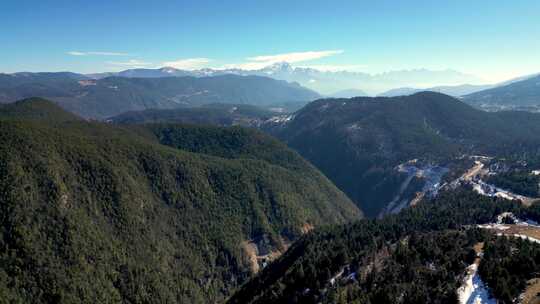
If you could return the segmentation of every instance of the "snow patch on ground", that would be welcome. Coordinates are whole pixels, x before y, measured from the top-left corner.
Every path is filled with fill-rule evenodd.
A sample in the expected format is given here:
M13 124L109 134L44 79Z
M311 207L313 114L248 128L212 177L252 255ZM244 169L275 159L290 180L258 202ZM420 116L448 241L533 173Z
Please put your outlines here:
M506 225L498 224L484 224L482 225L477 225L478 228L485 229L505 230L509 229L510 227Z
M509 212L504 212L497 216L497 221L494 223L483 224L477 225L478 228L485 229L491 229L503 231L504 230L510 229L510 226L502 223L505 218L511 218L515 225L520 226L524 226L540 228L539 224L535 221L527 219L528 220L522 220L514 215L513 213Z
M530 198L508 191L487 183L478 178L474 177L471 179L466 181L472 185L474 191L481 195L491 197L498 197L506 199L511 200L530 201Z
M268 122L277 123L285 123L291 121L294 117L294 115L283 115L281 116L275 116L268 119Z
M405 163L398 165L395 169L396 171L407 174L407 177L401 185L398 193L391 202L388 203L387 206L381 215L389 213L397 213L410 204L416 201L416 198L402 197L412 181L415 177L423 180L424 184L417 197L421 198L425 196L430 197L435 197L443 186L441 183L442 178L449 170L448 168L426 164L420 164L416 158ZM355 123L348 128L357 127Z
M453 189L462 184L466 184L471 185L474 191L481 195L491 197L498 197L510 200L519 200L525 203L532 201L534 199L494 186L496 185L489 184L482 180L482 176L487 176L497 174L489 168L485 168L485 164L481 161L488 161L492 159L491 157L483 156L470 156L468 157L475 160L475 165L471 168L459 178L451 183L450 185ZM536 174L534 170L530 174ZM540 174L540 170L538 170L538 174Z
M354 123L350 125L347 128L347 130L352 131L358 130L362 129L361 125L357 123Z
M489 294L487 286L483 282L477 273L477 269L480 261L481 253L479 253L477 259L474 264L470 265L467 269L467 275L462 285L458 290L457 294L458 294L459 303L473 304L482 303L497 303L495 299L489 298ZM497 220L496 223L477 225L477 228L498 230L499 232L495 234L499 237L509 237L520 238L524 240L538 244L540 244L540 239L517 233L511 233L514 231L504 231L511 228L511 225L503 224L504 220L509 218L514 222L513 226L521 226L532 227L532 229L540 228L537 222L530 220L522 220L510 212L504 212L497 216Z
M458 296L458 300L460 304L497 304L496 300L490 297L487 287L482 280L477 272L477 264L471 264L467 269L467 275L465 279L464 284L459 288L457 292Z
M497 301L489 296L489 291L486 285L478 273L478 262L473 263L467 269L467 274L463 283L458 289L457 293L458 297L458 302L461 304L497 304Z

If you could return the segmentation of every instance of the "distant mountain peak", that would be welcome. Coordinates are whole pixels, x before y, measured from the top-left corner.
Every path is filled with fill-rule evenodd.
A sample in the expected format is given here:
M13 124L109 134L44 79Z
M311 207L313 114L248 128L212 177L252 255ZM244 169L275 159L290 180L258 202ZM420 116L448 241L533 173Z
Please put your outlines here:
M127 70L115 73L103 73L87 75L92 78L101 78L113 76L144 78L175 77L191 76L196 77L209 77L227 74L233 74L246 76L250 75L271 77L278 80L284 80L290 82L297 82L301 85L326 95L352 88L358 88L370 94L384 92L394 88L407 87L434 87L438 85L460 85L466 83L479 83L481 80L474 76L450 69L440 70L431 70L423 68L406 70L396 70L373 74L361 72L349 71L345 68L338 71L327 70L323 68L309 67L296 67L285 61L279 61L258 69L224 68L219 69L207 68L192 70L183 70L172 67L162 67L158 69L137 69Z
M281 62L277 62L266 67L262 69L263 71L274 72L287 72L294 71L294 68L287 62L283 61Z
M180 70L173 67L163 67L159 69L161 72L168 73L172 74L177 72L180 71Z

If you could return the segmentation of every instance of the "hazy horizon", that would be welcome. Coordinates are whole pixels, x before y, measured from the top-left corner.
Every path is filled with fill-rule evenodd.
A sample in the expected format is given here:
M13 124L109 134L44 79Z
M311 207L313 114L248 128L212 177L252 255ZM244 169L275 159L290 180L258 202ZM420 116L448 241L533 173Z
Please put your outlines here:
M488 1L437 3L414 1L403 3L384 1L377 3L361 1L344 1L340 3L315 3L308 1L274 1L270 3L243 1L225 2L208 1L164 3L153 5L143 1L86 2L78 1L61 1L55 5L33 0L21 2L8 1L0 4L0 15L3 25L0 72L9 73L24 71L70 71L84 74L117 71L133 68L154 68L168 66L188 70L206 68L221 69L228 68L257 69L279 62L285 61L296 67L310 67L326 71L350 71L374 74L412 69L445 70L449 69L475 76L482 83L494 83L540 71L540 61L535 58L540 51L540 29L537 18L540 2L534 1L501 2L495 5Z

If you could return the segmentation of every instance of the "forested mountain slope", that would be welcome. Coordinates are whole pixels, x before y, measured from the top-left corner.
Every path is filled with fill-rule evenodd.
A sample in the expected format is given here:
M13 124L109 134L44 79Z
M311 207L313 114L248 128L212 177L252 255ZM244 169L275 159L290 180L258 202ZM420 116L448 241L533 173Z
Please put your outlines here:
M477 92L464 96L463 100L472 105L488 110L504 110L521 109L532 110L538 112L540 105L540 74L517 81L515 81L505 85Z
M282 144L260 133L237 128L229 129L167 125L124 127L73 120L68 112L51 115L48 120L34 119L35 114L12 108L11 113L21 113L17 119L1 117L0 122L0 220L0 293L4 301L41 303L60 302L95 303L99 302L152 303L176 302L185 303L211 303L220 301L249 277L258 268L257 257L282 252L291 242L313 227L347 222L362 216L357 208L319 172ZM28 100L12 106L17 107L56 110L56 106L41 100Z
M38 96L46 98L57 103L65 109L86 118L102 119L130 111L137 111L149 109L170 109L216 103L237 104L248 104L266 107L290 104L304 104L320 97L317 93L294 83L258 76L223 75L212 77L129 78L123 77L109 77L101 79L89 79L82 75L67 73L18 73L14 74L0 74L0 103L13 102L20 99Z
M506 112L490 113L478 110L449 96L431 92L423 92L412 95L389 98L381 97L374 98L364 97L348 99L322 99L309 104L283 123L268 125L266 131L280 138L310 161L362 208L367 215L375 216L388 204L399 191L400 187L407 176L395 169L399 164L415 159L420 159L426 163L441 164L466 154L487 154L493 156L521 155L538 153L540 142L540 115L526 112Z
M82 121L83 119L76 115L65 111L59 106L47 100L40 98L30 98L18 101L14 103L0 105L0 119L9 120L26 120L41 121L50 123L54 123L72 121Z
M480 243L487 248L488 257L480 265L482 273L490 280L490 288L502 303L511 303L523 290L526 280L538 275L540 254L540 245L518 240L507 239L476 228L474 224L493 222L501 212L511 211L525 218L540 220L540 203L528 208L522 207L521 203L483 197L466 190L441 194L435 201L425 201L396 215L388 216L381 220L363 220L353 224L330 227L316 231L295 243L288 252L241 288L227 303L436 303L457 303L458 297L457 291L463 280L467 266L472 263L477 256L473 248Z
M250 105L230 104L210 104L192 108L168 109L150 109L142 111L136 111L128 112L109 118L108 121L118 124L164 123L184 123L208 125L229 126L235 125L252 126L257 127L269 119L280 114L262 108Z

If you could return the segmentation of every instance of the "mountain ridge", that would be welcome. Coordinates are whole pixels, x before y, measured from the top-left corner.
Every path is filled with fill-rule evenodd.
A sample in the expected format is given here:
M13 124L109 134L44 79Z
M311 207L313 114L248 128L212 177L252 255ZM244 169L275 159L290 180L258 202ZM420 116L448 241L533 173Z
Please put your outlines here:
M458 97L480 91L484 90L489 89L497 85L478 85L462 84L464 85L448 86L439 86L428 88L423 89L419 88L410 88L408 87L392 89L377 95L381 97L394 97L404 95L409 95L424 91L428 91L440 93L454 97Z
M499 155L509 155L521 149L533 153L540 141L536 134L540 131L540 115L526 112L506 112L490 113L479 110L450 96L432 92L421 92L409 96L391 97L362 97L347 99L323 99L312 102L283 122L268 127L267 131L284 141L323 172L341 189L369 216L376 216L395 196L407 175L398 171L396 167L401 164L416 159L422 160L428 164L442 164L466 154Z
M504 85L470 94L463 96L463 100L468 103L483 109L492 111L503 110L521 109L530 110L538 112L540 108L540 75L533 75L516 80Z
M191 77L142 78L110 77L97 80L73 78L75 76L55 73L37 73L23 77L8 75L0 76L0 104L35 96L39 96L53 100L64 108L85 118L102 119L125 112L153 108L168 109L197 106L214 103L254 104L264 107L302 105L321 96L317 93L297 84L260 76L223 75L212 77Z
M186 75L198 77L222 75L227 74L268 76L276 79L299 83L324 95L329 95L335 92L352 88L359 88L370 93L376 93L388 90L392 88L409 85L432 84L442 83L447 84L459 84L479 81L477 77L449 69L441 70L416 69L391 71L382 73L373 74L343 70L328 71L307 67L294 67L288 62L277 62L265 67L257 69L249 69L231 68L219 69L205 68L197 70L183 70L171 68L143 69L135 69L127 70L116 73L106 73L88 74L87 76L95 78L106 77L115 75L120 76L132 77L138 74L153 77L186 76Z

